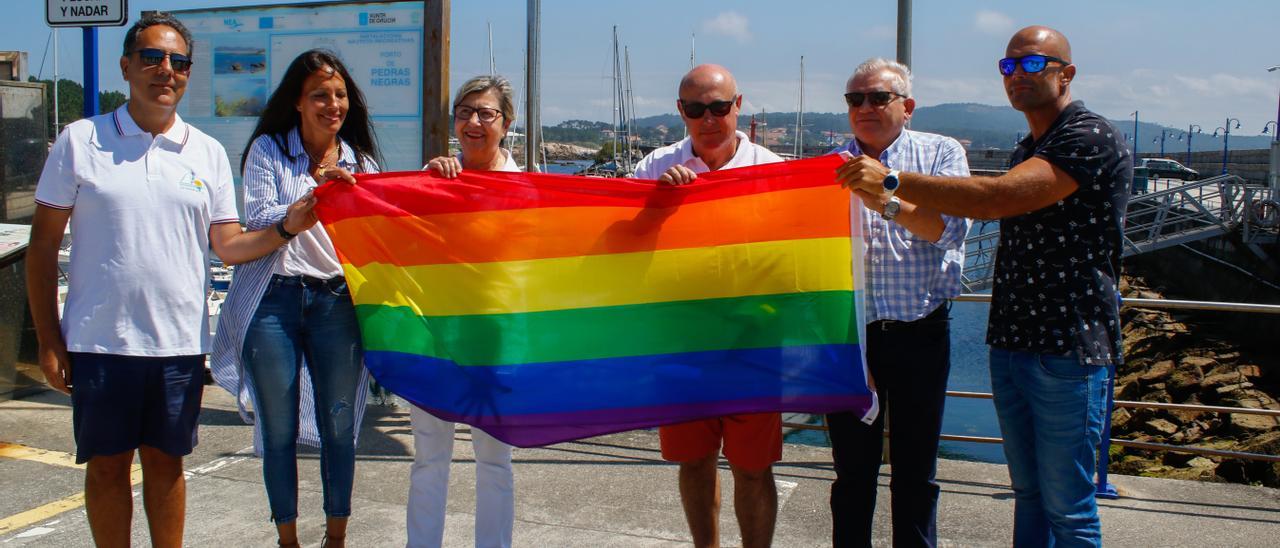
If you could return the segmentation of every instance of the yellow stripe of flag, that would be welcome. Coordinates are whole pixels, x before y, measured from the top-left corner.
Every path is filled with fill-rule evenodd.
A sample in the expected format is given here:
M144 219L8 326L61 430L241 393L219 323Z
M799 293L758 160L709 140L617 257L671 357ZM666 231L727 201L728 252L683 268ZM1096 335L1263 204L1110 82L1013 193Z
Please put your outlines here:
M406 306L423 316L441 316L518 313L760 295L852 289L850 240L846 238L817 238L634 253L468 264L442 264L404 267L376 263L345 270L356 305Z

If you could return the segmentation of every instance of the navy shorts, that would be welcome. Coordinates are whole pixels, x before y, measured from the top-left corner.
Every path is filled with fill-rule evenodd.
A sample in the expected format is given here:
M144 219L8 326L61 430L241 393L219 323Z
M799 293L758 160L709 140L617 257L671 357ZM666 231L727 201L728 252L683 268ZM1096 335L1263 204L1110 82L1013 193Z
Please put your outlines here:
M205 355L160 357L146 357L88 353L71 353L73 425L77 449L77 463L85 463L92 457L119 454L146 445L178 457L190 454L197 443L197 425L203 391Z

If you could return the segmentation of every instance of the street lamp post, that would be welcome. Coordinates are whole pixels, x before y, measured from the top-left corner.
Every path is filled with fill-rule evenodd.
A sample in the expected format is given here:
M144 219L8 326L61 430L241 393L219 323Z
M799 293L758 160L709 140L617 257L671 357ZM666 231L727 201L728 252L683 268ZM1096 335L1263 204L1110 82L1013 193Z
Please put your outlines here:
M1133 151L1134 161L1136 162L1138 158L1139 150L1138 127L1139 112L1136 110L1131 114L1134 118L1133 147Z
M1280 94L1278 94L1277 116L1276 120L1280 122ZM1276 65L1278 66L1273 66L1267 69L1270 73L1279 70L1280 70L1280 65ZM1277 131L1272 141L1280 141L1280 131Z
M1276 121L1272 122L1273 126L1273 140L1271 144L1269 173L1270 183L1273 192L1280 192L1280 96L1278 96L1277 114ZM1274 72L1280 69L1280 65L1269 67L1268 72Z
M1168 135L1176 134L1178 130L1169 130L1162 127L1160 136L1157 138L1153 138L1153 143L1159 142L1160 146L1160 156L1165 157L1165 143ZM1182 136L1178 134L1177 140L1181 141Z
M1231 126L1231 122L1235 121L1235 129L1240 129L1240 121L1237 119L1228 117L1225 122L1223 127L1216 128L1213 136L1216 137L1219 130L1223 131L1224 139L1224 143L1222 165L1222 169L1221 174L1226 175L1228 172L1227 167L1229 156L1229 138Z
M1276 120L1272 124L1274 136L1271 141L1271 167L1270 171L1271 183L1271 189L1275 192L1280 192L1280 96L1276 96ZM1268 68L1266 72L1275 72L1280 69L1280 65L1275 65L1275 67ZM1265 125L1262 126L1263 132L1267 131Z
M1199 126L1194 124L1190 124L1186 134L1187 138L1187 142L1186 167L1190 168L1192 161L1191 155L1192 153L1192 144L1191 142L1193 134L1201 133L1202 128Z

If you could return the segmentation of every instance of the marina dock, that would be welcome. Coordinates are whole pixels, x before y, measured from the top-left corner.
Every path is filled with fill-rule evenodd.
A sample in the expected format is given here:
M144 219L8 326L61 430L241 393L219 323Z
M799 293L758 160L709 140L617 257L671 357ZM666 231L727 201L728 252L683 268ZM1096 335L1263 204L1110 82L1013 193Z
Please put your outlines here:
M660 459L656 431L635 431L546 447L515 450L516 498L515 546L541 547L660 547L690 544L676 489L676 467ZM92 547L83 505L83 471L74 465L69 398L47 391L0 404L0 525L0 546ZM1261 487L1111 475L1123 497L1100 502L1105 543L1117 546L1274 546L1280 526L1280 490ZM261 477L261 461L252 454L252 428L241 423L233 398L212 385L205 390L198 448L185 462L188 480L186 543L187 547L274 546L275 538ZM409 468L412 461L412 435L406 408L374 406L366 416L359 447L349 545L357 547L403 547ZM1004 465L941 459L938 476L942 490L938 522L941 546L1008 546L1011 540L1013 499ZM788 444L782 461L774 468L780 506L775 547L829 546L830 513L826 502L833 473L827 448ZM469 430L464 426L457 431L445 546L472 546L474 475ZM307 450L299 459L299 534L304 546L318 546L323 530L317 453ZM722 467L722 538L725 546L739 546L727 468ZM875 534L876 545L890 545L888 467L881 474ZM139 485L135 483L134 546L148 545Z

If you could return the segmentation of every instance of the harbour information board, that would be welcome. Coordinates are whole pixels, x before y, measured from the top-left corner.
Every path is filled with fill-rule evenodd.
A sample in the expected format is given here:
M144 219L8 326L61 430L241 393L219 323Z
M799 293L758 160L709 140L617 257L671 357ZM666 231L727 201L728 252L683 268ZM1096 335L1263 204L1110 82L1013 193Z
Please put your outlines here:
M52 27L82 27L105 26L123 26L127 21L128 8L126 0L45 0L46 6L46 23Z
M343 61L364 95L371 115L383 161L382 170L413 170L421 168L423 12L422 1L387 1L203 9L171 12L191 30L195 43L192 69L187 90L178 112L185 119L224 144L238 179L241 155L271 92L278 86L287 67L298 54L317 47L331 50Z

